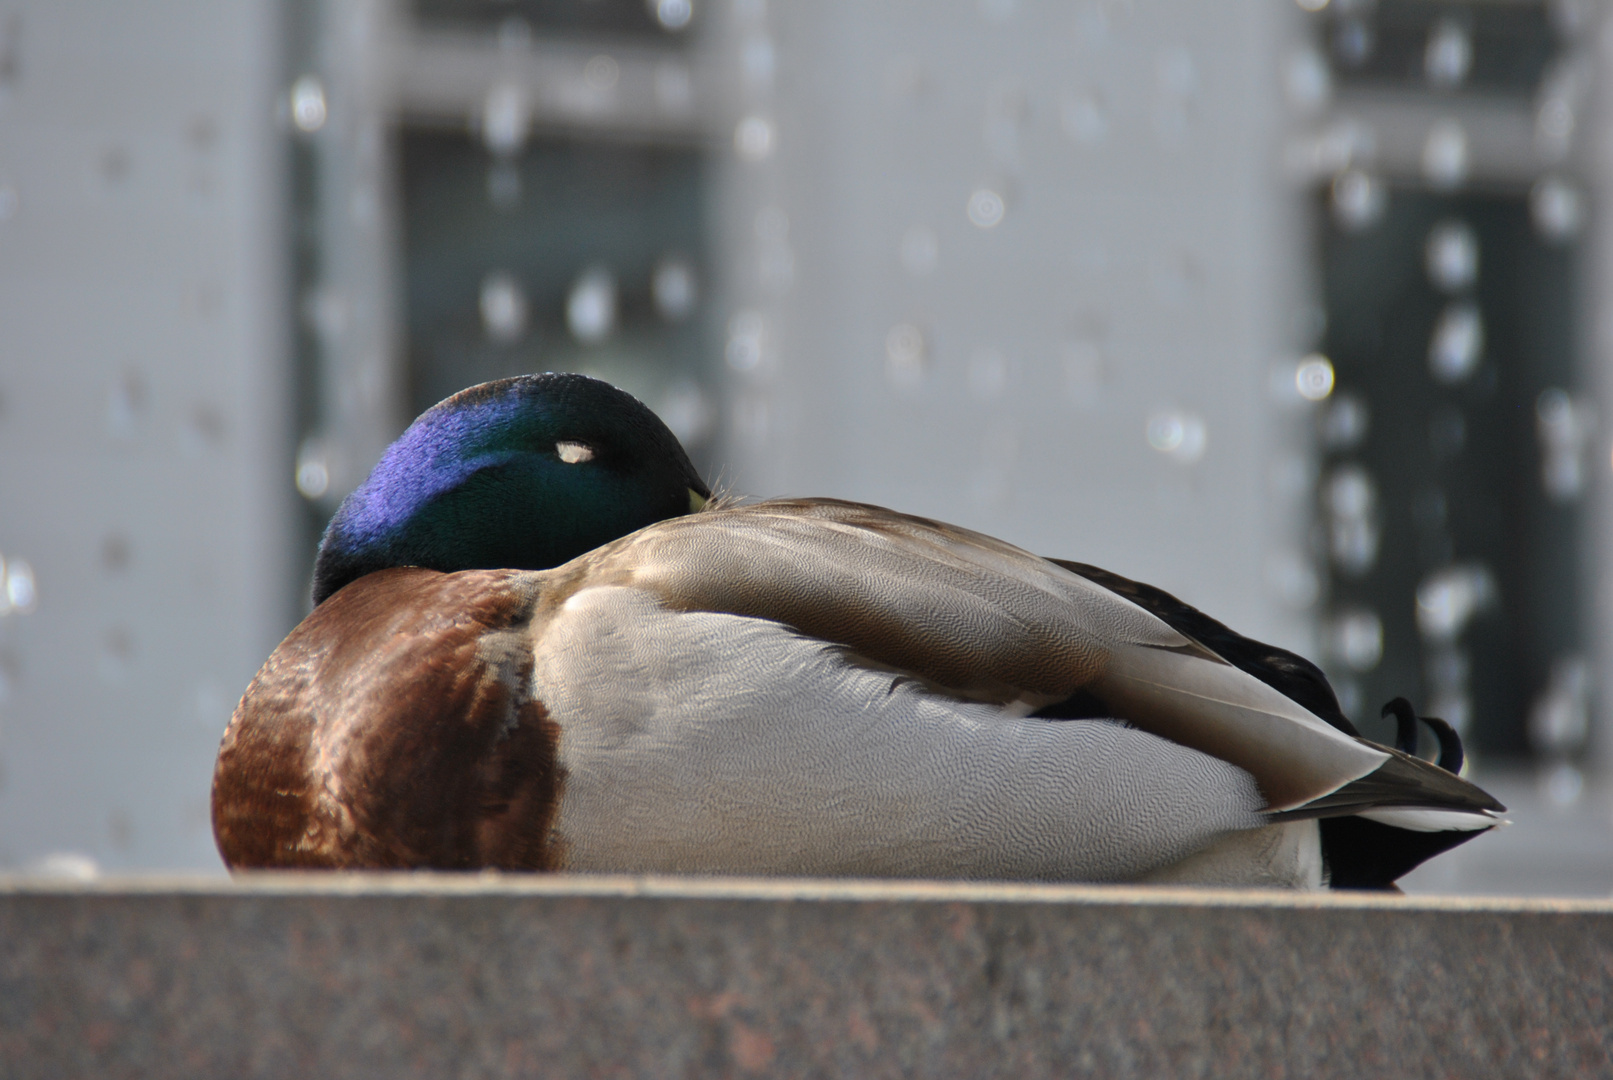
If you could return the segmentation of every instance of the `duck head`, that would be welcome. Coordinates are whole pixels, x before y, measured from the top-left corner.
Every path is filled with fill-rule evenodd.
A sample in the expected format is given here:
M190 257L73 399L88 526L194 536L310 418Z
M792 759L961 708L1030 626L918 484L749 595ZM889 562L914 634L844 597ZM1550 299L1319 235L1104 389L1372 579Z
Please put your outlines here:
M473 569L547 569L652 523L700 509L711 494L677 440L655 414L630 395L602 381L579 375L550 373L504 379L468 388L424 412L385 453L367 480L343 500L321 539L314 573L313 600L317 605L360 576L390 567L413 566L448 572Z

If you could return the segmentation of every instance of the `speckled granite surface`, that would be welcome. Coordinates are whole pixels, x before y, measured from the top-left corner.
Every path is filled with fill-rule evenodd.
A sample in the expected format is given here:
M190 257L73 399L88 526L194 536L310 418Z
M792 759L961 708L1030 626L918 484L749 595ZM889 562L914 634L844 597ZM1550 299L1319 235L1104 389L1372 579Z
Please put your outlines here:
M1613 1076L1613 902L1504 904L1131 890L617 879L348 878L312 876L230 883L103 882L79 887L0 879L0 1076L27 1077L296 1077L1071 1076L1174 1077Z

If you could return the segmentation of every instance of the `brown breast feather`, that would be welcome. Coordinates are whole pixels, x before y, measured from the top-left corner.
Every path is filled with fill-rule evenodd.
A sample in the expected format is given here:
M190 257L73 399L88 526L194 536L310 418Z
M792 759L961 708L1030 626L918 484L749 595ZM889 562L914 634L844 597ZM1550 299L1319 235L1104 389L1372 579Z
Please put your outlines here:
M383 571L361 578L321 605L283 642L250 685L225 732L213 780L213 818L218 847L231 868L395 867L553 869L563 860L563 845L550 835L564 780L557 758L558 731L541 704L530 697L531 652L523 632L532 608L532 575L511 571L477 571L448 575L413 568Z

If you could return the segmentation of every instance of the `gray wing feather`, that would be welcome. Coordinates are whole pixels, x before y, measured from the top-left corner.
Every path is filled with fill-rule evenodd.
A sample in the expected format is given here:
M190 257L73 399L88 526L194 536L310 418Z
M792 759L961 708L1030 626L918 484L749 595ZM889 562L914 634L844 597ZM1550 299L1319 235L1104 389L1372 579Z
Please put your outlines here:
M588 555L562 571L592 583L622 583L649 590L672 610L726 612L774 620L964 697L995 703L1049 704L1083 690L1096 692L1119 718L1165 738L1222 758L1254 776L1272 809L1289 809L1330 793L1378 769L1388 755L1342 733L1112 591L1015 547L980 534L876 508L827 500L783 500L666 521Z

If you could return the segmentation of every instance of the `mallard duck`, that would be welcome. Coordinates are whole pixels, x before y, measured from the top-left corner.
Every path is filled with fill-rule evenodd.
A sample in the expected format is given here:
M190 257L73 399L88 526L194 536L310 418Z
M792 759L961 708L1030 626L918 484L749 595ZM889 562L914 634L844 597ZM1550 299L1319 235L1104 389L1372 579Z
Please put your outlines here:
M739 873L1382 887L1424 859L1497 824L1504 808L1478 787L1405 751L1360 739L1319 670L1298 656L1242 637L1164 592L1083 564L1045 559L974 531L834 498L719 505L667 427L630 395L585 376L547 374L490 382L453 396L420 416L332 517L316 559L313 612L279 646L249 686L223 738L213 785L214 835L229 867L353 867Z

